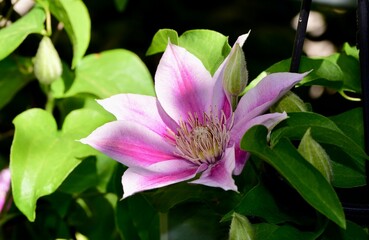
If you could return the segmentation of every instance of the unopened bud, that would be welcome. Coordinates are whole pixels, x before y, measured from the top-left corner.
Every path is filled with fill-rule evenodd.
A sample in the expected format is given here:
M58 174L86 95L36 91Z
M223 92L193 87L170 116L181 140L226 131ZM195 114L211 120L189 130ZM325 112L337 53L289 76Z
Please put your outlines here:
M44 36L39 45L34 61L34 73L39 82L47 85L58 79L62 73L62 66L60 58L52 42L48 36Z
M322 175L326 178L328 182L331 182L333 175L331 163L331 161L328 155L322 146L312 138L310 128L309 128L304 135L298 147L298 150L300 154L318 170L320 171Z
M294 92L289 91L276 103L270 108L271 112L306 112L310 110L310 106L303 102L303 101L300 97L293 93Z
M223 81L223 85L225 92L231 96L238 96L243 91L246 86L248 82L248 72L246 66L246 62L243 50L239 44L236 44L234 48L231 52L228 61L227 65L225 67Z

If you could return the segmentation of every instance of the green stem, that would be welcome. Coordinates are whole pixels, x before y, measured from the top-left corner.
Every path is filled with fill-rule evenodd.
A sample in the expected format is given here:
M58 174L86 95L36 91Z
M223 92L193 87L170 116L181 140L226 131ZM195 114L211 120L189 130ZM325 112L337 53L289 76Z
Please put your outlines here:
M169 240L168 229L168 215L167 211L166 213L159 212L160 229L160 240Z
M54 109L55 103L55 99L51 91L51 86L49 85L43 85L45 94L47 95L47 101L45 106L45 110L50 113L52 114Z
M238 104L238 96L232 95L231 95L231 100L232 110L234 111L236 108Z
M51 21L51 15L48 7L43 8L45 9L46 15L46 32L47 36L51 36L52 32Z

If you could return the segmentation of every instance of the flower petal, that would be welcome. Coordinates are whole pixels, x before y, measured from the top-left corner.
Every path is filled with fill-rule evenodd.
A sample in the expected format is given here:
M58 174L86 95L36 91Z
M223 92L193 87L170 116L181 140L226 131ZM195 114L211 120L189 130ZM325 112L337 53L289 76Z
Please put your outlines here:
M199 179L189 182L196 184L202 184L208 186L215 187L219 187L225 190L230 190L237 191L237 187L232 177L232 173L235 167L235 154L234 147L226 148L223 158L213 165L209 165L208 169L203 172Z
M136 166L142 166L142 167L154 164L154 163L178 158L173 154L175 150L175 146L167 139L166 139L142 125L131 121L115 121L106 124L100 127L93 132L86 138L80 140L82 143L87 144L129 167Z
M171 160L154 164L146 168L128 168L124 173L122 177L123 192L124 192L123 199L134 194L142 191L161 187L165 186L190 179L194 177L197 173L200 167L199 166L182 159L178 160Z
M200 119L202 119L202 114L210 109L214 83L209 72L205 68L201 61L192 54L183 48L169 43L158 65L155 77L155 88L158 99L163 108L171 118L177 121L182 120L186 121L189 113L197 113Z
M232 110L231 107L230 102L224 91L223 86L223 80L224 70L229 58L229 57L235 49L236 44L238 44L242 47L244 43L249 35L250 31L249 32L249 33L239 36L237 40L233 46L232 49L230 53L218 68L213 77L215 82L215 84L213 92L214 92L212 102L213 106L215 106L219 109L223 110L227 117L229 117Z
M296 84L304 78L309 72L301 74L295 73L274 73L267 76L263 79L253 88L248 91L241 99L236 109L234 114L235 120L234 122L235 126L255 117L263 113Z
M151 96L132 94L118 94L111 97L101 100L97 100L98 103L115 116L118 120L129 121L133 121L144 126L149 129L157 133L162 136L168 136L168 130L176 131L178 125L165 113L160 104L155 97Z
M263 125L267 127L269 131L280 122L287 118L287 114L285 113L273 113L261 115L254 118L248 121L241 121L238 125L233 127L231 131L231 141L235 146L236 160L236 164L234 172L235 175L239 175L241 173L244 166L249 156L248 153L240 149L240 142L243 136L247 131L247 130L256 125ZM252 139L249 140L252 141Z

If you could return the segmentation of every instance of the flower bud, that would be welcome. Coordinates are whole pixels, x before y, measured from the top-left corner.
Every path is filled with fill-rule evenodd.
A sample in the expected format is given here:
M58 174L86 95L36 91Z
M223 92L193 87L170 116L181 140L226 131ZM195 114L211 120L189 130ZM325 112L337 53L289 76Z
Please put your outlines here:
M293 92L289 91L276 103L270 108L271 112L306 112L310 110L310 106L303 102L304 101L295 94Z
M50 84L61 76L62 72L62 66L60 58L52 42L48 36L44 36L39 45L34 61L34 73L39 82L46 85Z
M234 48L231 52L226 66L224 70L223 85L225 92L231 96L237 96L243 91L246 86L248 82L248 72L246 66L246 62L244 54L242 49L240 45L236 44Z
M333 175L332 167L331 165L331 161L328 155L322 146L312 138L310 128L309 128L304 135L298 147L298 150L300 154L318 170L320 171L322 175L326 178L328 182L331 182Z

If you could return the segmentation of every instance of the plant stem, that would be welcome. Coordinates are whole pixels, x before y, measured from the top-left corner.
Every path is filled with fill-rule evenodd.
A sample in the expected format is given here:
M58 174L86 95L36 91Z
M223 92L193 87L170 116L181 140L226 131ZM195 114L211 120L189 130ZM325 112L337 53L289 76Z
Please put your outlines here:
M166 213L159 212L160 229L160 240L169 240L168 229L168 215L167 211Z
M294 45L291 62L290 68L290 72L297 72L299 71L299 67L302 54L304 40L305 38L306 31L309 15L312 0L303 0L301 6L298 23L297 30L295 38Z
M45 110L50 113L52 114L54 109L55 103L55 99L52 94L51 90L51 86L49 85L43 85L44 91L47 97L47 101L45 106Z
M369 154L369 123L368 125L369 117L369 42L368 44L369 39L368 12L369 9L367 0L358 0L358 13L357 11L359 32L358 39L359 53L360 63L361 81L362 89L363 111L364 130L365 144L365 149L367 154ZM369 166L368 162L366 162L366 167L367 185L368 187ZM367 193L369 199L369 186Z

